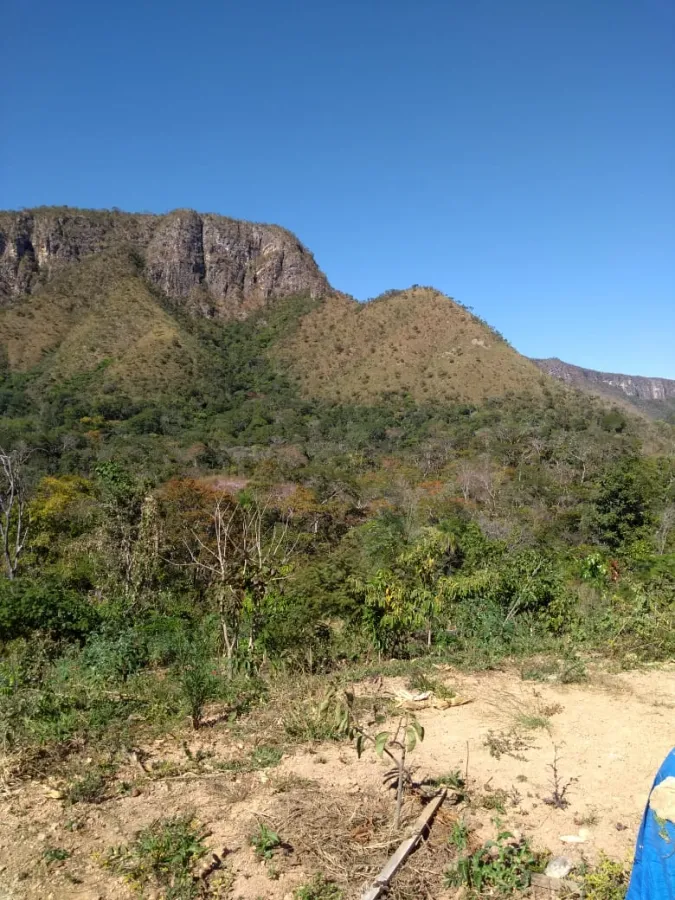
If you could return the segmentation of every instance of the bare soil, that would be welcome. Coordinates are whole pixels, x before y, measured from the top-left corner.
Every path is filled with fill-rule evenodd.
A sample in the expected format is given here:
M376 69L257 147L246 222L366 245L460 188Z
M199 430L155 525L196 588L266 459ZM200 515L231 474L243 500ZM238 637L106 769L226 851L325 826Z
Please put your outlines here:
M246 900L291 900L294 890L319 870L342 886L348 898L358 896L403 837L392 830L393 795L381 786L385 765L369 750L359 760L349 743L305 744L285 755L277 767L251 772L217 771L208 761L246 757L256 745L255 737L235 735L224 725L155 742L142 750L142 765L130 758L117 772L109 798L99 803L68 803L59 796L60 778L7 783L0 797L0 900L76 898L80 900L120 900L138 895L131 886L101 864L108 849L131 841L139 830L158 818L191 811L209 829L208 848L222 857L222 866L209 877L210 896ZM446 838L458 817L470 825L472 846L477 846L503 825L526 836L535 848L592 861L602 852L619 859L630 860L639 822L655 772L675 741L675 667L612 674L595 673L588 683L570 685L524 682L517 671L466 675L444 667L436 675L470 703L445 709L425 708L417 714L427 733L410 758L416 781L457 771L468 776L469 805L444 805L427 843L412 857L395 882L390 897L399 900L446 898L442 873L453 857ZM259 862L249 844L250 835L260 821L277 831L285 846L268 862ZM356 685L359 695L393 696L406 682L386 678ZM552 765L557 754L558 791L568 784L565 809L548 805L554 791ZM406 805L406 823L415 819L422 805L412 795ZM49 861L44 852L58 847L71 853L67 859ZM77 763L81 773L95 763L84 758ZM193 758L200 750L207 762L197 765ZM193 761L183 748L186 738Z

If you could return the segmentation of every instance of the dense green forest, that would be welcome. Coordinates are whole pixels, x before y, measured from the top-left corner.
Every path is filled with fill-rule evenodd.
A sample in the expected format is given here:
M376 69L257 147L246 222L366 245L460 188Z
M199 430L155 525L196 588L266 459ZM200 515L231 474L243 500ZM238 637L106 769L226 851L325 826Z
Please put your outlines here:
M196 728L209 699L227 697L240 704L264 691L265 678L272 672L338 672L346 666L431 654L461 665L493 667L501 660L550 653L568 673L583 671L583 654L599 650L624 664L670 657L675 649L675 440L671 425L647 422L546 380L540 392L494 398L481 403L418 404L403 393L385 395L377 405L353 405L305 399L285 372L266 353L313 304L300 297L244 321L225 324L185 316L180 325L208 363L180 388L143 402L104 387L105 359L93 371L51 383L42 376L49 361L21 375L3 365L0 391L1 513L4 576L0 581L0 728L5 749L23 753L78 746L78 741L124 736L139 719L152 729L189 715Z

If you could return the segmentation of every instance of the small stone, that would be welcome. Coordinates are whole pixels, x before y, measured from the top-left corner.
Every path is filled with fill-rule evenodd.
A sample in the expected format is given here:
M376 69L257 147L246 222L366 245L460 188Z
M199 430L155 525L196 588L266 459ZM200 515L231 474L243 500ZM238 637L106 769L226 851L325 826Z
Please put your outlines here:
M564 856L557 856L550 860L545 870L544 874L551 878L561 879L566 877L574 867L574 863L568 858Z
M139 788L135 786L131 788L130 792L130 796L133 797L137 797L141 795L141 792Z

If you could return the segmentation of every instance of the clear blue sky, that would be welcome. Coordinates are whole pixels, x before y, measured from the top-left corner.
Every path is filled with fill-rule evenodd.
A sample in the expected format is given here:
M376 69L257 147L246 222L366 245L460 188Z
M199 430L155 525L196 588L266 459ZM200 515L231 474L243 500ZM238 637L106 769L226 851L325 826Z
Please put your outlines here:
M160 211L182 206L286 225L309 246L334 285L362 299L412 283L432 284L477 310L527 355L551 356L602 369L675 377L675 5L672 0L231 0L118 0L104 4L82 0L7 0L2 13L1 56L0 208L50 204Z

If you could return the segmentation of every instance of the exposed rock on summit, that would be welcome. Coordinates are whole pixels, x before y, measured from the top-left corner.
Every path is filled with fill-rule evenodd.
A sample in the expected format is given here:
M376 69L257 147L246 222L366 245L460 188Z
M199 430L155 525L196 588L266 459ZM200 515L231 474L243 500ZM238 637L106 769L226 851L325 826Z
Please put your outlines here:
M101 251L123 246L133 249L144 259L146 278L170 297L184 300L202 313L221 317L242 316L273 299L298 293L318 297L330 292L330 286L309 252L293 234L278 226L249 223L211 214L201 215L191 210L178 210L166 215L130 214L113 211L84 211L67 208L42 208L28 211L0 213L0 304L5 305L50 279L65 265Z

